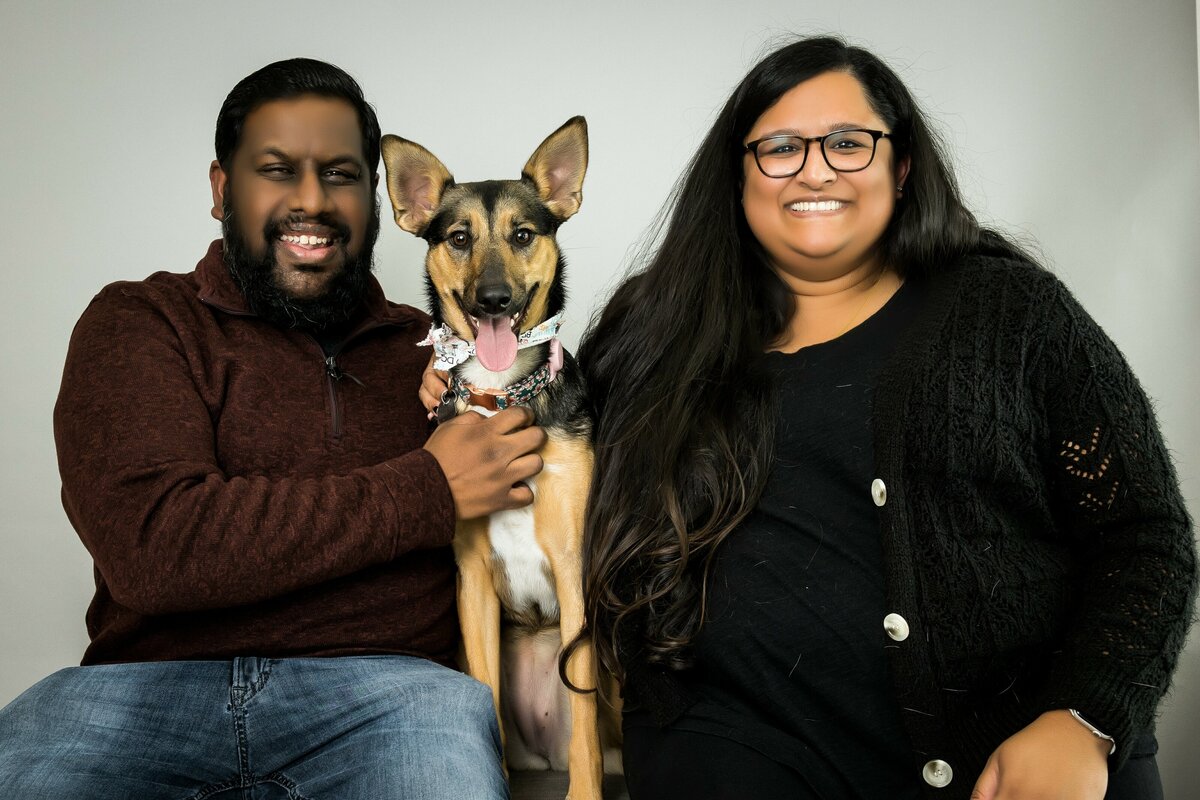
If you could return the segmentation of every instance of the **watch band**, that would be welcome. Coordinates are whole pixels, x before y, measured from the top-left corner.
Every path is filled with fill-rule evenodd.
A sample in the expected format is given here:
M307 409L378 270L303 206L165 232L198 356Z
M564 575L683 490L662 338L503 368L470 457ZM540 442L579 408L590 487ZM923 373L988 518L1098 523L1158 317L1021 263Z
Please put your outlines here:
M1095 736L1100 739L1105 740L1111 743L1111 748L1108 754L1110 756L1115 752L1117 748L1115 740L1113 737L1104 733L1098 729L1087 720L1075 709L1072 708L1068 710L1072 717L1085 727Z

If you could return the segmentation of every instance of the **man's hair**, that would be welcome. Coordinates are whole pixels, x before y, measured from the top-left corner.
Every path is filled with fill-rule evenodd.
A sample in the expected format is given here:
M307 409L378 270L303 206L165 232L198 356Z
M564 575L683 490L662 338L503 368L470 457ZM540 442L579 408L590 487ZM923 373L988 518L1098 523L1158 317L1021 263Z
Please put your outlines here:
M308 58L294 58L269 64L241 80L227 96L218 115L215 136L216 159L228 173L229 163L239 143L245 119L255 110L268 102L308 95L345 99L356 111L362 135L362 150L371 174L377 171L380 154L380 129L375 110L365 99L360 86L348 73L334 65Z

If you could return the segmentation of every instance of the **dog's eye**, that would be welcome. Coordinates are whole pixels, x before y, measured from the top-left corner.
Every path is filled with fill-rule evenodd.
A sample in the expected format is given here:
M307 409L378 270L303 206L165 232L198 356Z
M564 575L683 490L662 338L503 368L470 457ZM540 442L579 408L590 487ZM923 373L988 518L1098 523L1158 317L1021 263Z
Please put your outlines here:
M527 245L533 241L534 234L531 230L522 228L524 229L519 229L513 234L513 238L516 244L523 246Z
M450 244L457 249L466 249L470 243L470 238L466 232L458 231L451 234L448 238Z

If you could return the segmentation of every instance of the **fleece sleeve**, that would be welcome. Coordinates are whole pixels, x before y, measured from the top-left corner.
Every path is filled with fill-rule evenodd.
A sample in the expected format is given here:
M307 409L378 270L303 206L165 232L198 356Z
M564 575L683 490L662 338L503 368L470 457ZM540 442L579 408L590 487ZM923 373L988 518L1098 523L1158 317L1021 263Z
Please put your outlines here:
M186 340L191 309L167 311L147 296L143 285L117 284L100 294L84 313L72 336L54 418L64 506L115 601L140 614L168 614L256 603L395 559L408 551L448 545L454 529L453 502L444 477L431 455L420 447L423 431L412 449L378 463L315 477L298 478L224 474L215 453L215 428L210 404L202 397L195 355L204 344ZM306 458L293 453L280 458Z
M1076 613L1062 649L1055 657L1045 704L1050 708L1076 708L1118 742L1113 768L1124 762L1136 733L1149 729L1157 704L1167 690L1191 620L1196 590L1196 558L1192 530L1173 468L1150 403L1118 349L1061 284L1046 312L1050 328L1038 355L1041 394L1047 422L1042 451L1056 521L1077 552Z

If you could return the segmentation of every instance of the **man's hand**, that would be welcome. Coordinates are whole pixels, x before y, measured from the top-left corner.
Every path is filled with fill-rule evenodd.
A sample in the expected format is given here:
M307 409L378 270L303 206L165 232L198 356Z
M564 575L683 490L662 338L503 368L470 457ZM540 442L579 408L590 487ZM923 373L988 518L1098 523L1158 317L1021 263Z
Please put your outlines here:
M511 407L488 418L473 412L461 414L437 427L423 447L437 459L449 483L458 519L471 519L501 510L519 508L533 502L533 491L522 482L541 472L543 462L537 452L546 440L545 431L533 425L533 413L526 407Z
M1054 710L1046 713L1002 743L991 755L971 795L971 800L1102 800L1106 792L1108 779L1107 758L1111 744L1094 736L1065 710Z

